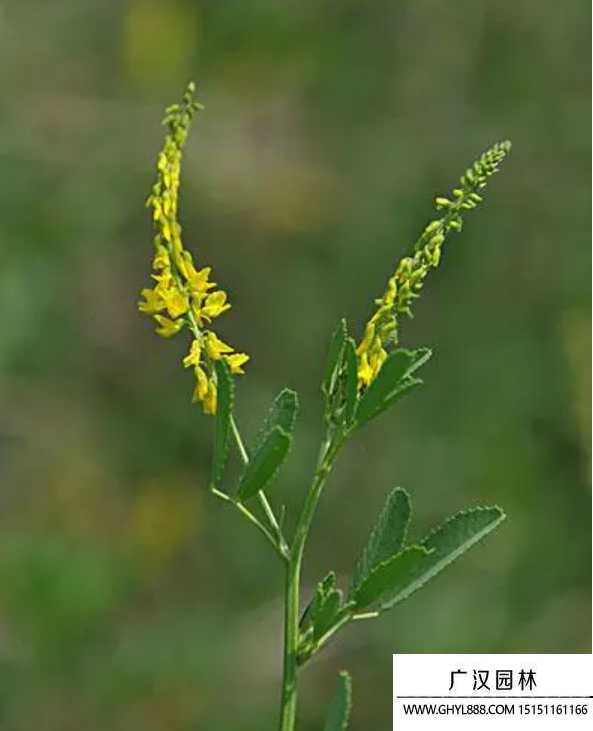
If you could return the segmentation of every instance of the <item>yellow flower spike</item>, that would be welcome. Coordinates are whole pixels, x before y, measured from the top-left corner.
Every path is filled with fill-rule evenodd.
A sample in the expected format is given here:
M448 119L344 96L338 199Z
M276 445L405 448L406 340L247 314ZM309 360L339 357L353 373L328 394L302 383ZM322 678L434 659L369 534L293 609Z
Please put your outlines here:
M233 348L222 341L210 330L206 335L206 351L209 357L215 360L221 359L223 355L233 352Z
M225 359L229 366L233 374L244 374L242 367L250 358L250 356L242 353L237 353L232 355L226 356Z
M484 153L462 177L460 186L453 191L454 201L439 196L434 203L442 216L428 224L416 242L413 256L404 257L399 263L393 276L389 279L386 291L380 299L375 301L378 308L367 324L363 338L357 349L360 390L367 388L378 374L387 356L386 347L398 344L398 319L403 316L412 317L411 305L418 296L428 272L439 265L442 245L449 233L461 230L464 211L475 207L483 199L477 192L486 186L488 178L498 171L498 166L511 149L510 141L496 144Z
M201 357L202 348L200 343L198 339L193 339L188 355L184 357L183 362L184 367L188 367L192 365L199 366Z
M156 314L154 318L158 325L155 332L162 337L168 338L173 336L179 332L183 327L185 323L182 319L176 320L175 321L170 319L165 316Z
M157 177L147 201L147 206L152 209L155 251L152 262L152 277L156 282L153 288L141 290L144 301L139 302L139 309L153 316L157 325L156 332L163 337L172 337L186 325L191 329L193 337L189 352L182 360L185 367L194 366L196 384L193 394L193 401L201 402L205 413L215 414L217 393L214 361L226 358L232 373L243 373L242 367L250 358L245 354L236 352L212 332L203 330L204 325L231 308L224 291L210 291L217 285L210 281L211 267L197 269L194 265L191 253L184 248L181 236L182 232L177 216L182 155L192 118L201 106L193 101L194 85L190 84L180 103L167 108L164 123L167 128L163 147L157 158Z

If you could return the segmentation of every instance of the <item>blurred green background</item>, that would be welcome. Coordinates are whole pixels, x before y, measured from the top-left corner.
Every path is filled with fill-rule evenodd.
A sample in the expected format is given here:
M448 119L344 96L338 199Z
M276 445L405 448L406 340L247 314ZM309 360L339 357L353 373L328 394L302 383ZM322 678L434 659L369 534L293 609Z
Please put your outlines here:
M250 437L274 393L287 384L300 391L302 407L294 452L274 497L287 503L289 526L300 504L320 434L319 384L330 332L343 315L358 334L398 260L430 217L433 196L449 191L466 165L495 139L511 138L515 146L480 210L468 215L463 235L453 238L402 336L405 346L433 346L436 355L425 371L426 386L348 445L321 504L310 541L304 579L308 589L331 567L345 582L387 491L398 484L413 493L416 535L467 504L501 503L510 517L501 529L437 581L379 621L353 627L305 673L300 728L319 730L339 666L351 668L355 681L354 730L391 728L391 653L590 653L590 391L590 7L580 0L406 0L216 0L101 0L7 0L0 10L0 402L0 728L12 731L196 731L261 731L275 726L280 678L281 566L260 536L207 494L212 422L190 403L192 376L180 367L186 340L162 341L136 309L139 289L150 279L151 225L144 203L153 179L163 106L177 99L191 77L206 108L197 121L185 161L182 212L186 241L231 296L235 309L216 323L221 336L253 357L238 385L238 417Z

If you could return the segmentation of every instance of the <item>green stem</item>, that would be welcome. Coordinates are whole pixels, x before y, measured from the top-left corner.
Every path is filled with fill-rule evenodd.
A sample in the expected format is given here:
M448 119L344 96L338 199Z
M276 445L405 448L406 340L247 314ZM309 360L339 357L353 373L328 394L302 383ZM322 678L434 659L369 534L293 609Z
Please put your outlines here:
M288 563L286 569L285 604L284 656L280 724L280 731L294 731L296 718L298 687L298 673L297 654L299 635L299 596L300 578L303 556L307 537L321 492L333 461L342 442L341 437L333 441L327 438L321 446L317 468L296 529Z

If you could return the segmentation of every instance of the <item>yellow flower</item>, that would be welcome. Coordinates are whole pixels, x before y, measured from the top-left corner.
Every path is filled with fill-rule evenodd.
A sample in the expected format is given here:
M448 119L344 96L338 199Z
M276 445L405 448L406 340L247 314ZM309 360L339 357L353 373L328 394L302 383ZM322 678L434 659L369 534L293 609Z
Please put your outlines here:
M205 306L201 308L201 316L204 318L209 320L218 316L229 309L232 306L226 302L227 296L225 292L220 290L209 295L206 299Z
M193 402L202 402L208 393L209 386L209 382L205 373L201 367L197 366L195 369L196 383L192 399Z
M139 311L149 314L154 314L162 311L165 307L165 302L157 291L147 288L141 290L141 294L145 299L145 301L138 304Z
M211 288L216 286L216 284L208 281L211 270L211 268L207 267L200 270L196 271L191 261L188 261L187 265L189 273L188 278L188 282L193 293L204 294Z
M171 337L180 331L185 324L183 320L179 319L174 321L164 316L156 314L154 318L158 325L156 332L159 335L166 338Z
M243 353L235 353L235 354L226 356L225 358L227 363L228 363L232 373L237 374L244 374L242 367L249 359L251 357Z
M203 404L204 413L209 415L213 415L216 413L217 397L217 390L215 384L210 380L208 391L204 398L202 402Z
M222 341L211 331L209 331L206 336L206 350L210 358L217 360L221 359L224 354L232 353L233 348Z
M169 255L167 251L164 247L159 247L153 259L152 267L154 271L165 270L170 270L170 262Z
M186 368L192 365L199 366L201 357L201 353L202 349L199 339L194 339L192 342L189 353L183 360L183 364Z
M167 310L172 318L176 318L188 311L188 300L186 295L182 293L177 287L172 287L163 294L163 298L165 301Z

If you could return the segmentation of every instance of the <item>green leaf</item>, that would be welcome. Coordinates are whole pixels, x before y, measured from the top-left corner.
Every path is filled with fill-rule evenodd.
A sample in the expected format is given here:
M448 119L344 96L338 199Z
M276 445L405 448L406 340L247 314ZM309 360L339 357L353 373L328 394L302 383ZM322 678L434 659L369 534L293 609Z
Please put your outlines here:
M375 418L388 409L407 394L414 388L425 383L422 379L411 377L407 375L402 378L396 389L378 405L378 407L363 420L357 419L357 424L360 428L369 421Z
M324 731L345 731L348 725L352 703L352 680L350 674L345 671L340 671L338 678L338 682L334 698L330 707L324 728Z
M413 351L397 349L390 354L376 377L362 397L357 414L357 420L360 427L383 411L394 402L396 394L404 387L409 388L412 381L409 376L431 357L431 351L427 349L420 349Z
M330 628L334 623L336 616L339 612L342 604L342 592L337 589L331 589L325 596L321 605L314 616L313 627L313 636L315 640L319 640Z
M315 623L317 615L322 606L325 599L328 593L335 588L336 580L335 572L330 571L326 576L317 586L314 594L309 604L305 610L300 621L300 627L303 632Z
M411 512L409 496L406 491L400 488L396 488L389 495L371 534L352 578L349 594L352 597L363 582L378 565L396 555L402 548L405 538Z
M292 440L290 435L279 426L275 426L267 435L259 448L253 454L245 468L240 481L239 490L239 499L244 501L254 496L266 486L275 475L288 454Z
M217 402L213 458L211 482L213 487L219 487L221 483L228 456L231 430L231 423L234 394L234 384L229 367L225 360L221 359L215 362L215 369L217 381Z
M392 583L391 588L381 598L381 609L388 609L409 596L484 537L501 523L506 516L500 507L480 507L460 512L430 533L421 543L421 547L430 552L424 560L417 565L410 565L409 570Z
M358 367L357 362L356 347L352 338L347 338L344 347L344 360L346 376L345 393L345 397L346 403L345 407L344 420L346 426L350 426L354 420L358 405Z
M395 586L400 586L418 567L422 565L428 554L427 549L421 546L412 546L406 548L377 566L373 570L357 589L353 596L356 610L360 610L368 607L378 600Z
M288 389L283 389L275 398L255 438L253 451L257 452L272 429L278 426L291 436L293 431L298 411L298 396L295 391Z
M342 363L342 356L347 333L346 321L343 318L338 325L334 333L331 341L327 359L325 373L322 386L322 390L327 397L333 393Z

